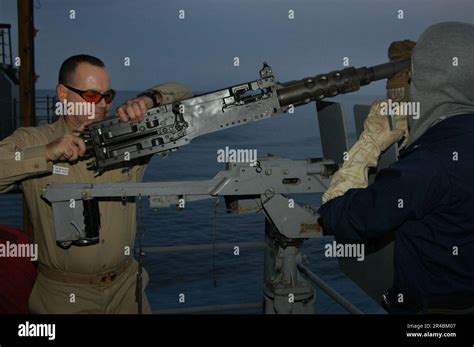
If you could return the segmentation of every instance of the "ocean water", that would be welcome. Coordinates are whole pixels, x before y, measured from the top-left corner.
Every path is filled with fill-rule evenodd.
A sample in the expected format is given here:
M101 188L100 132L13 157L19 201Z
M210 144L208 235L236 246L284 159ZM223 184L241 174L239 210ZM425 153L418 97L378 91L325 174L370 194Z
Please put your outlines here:
M263 273L264 255L262 250L242 250L237 257L232 252L214 251L192 253L148 254L144 257L144 265L150 275L150 282L146 292L153 310L157 310L215 305L255 303L262 302ZM256 149L259 156L265 156L269 153L286 158L299 159L322 156L315 107L314 103L296 109L294 114L277 116L271 119L202 136L163 160L157 156L152 159L146 172L144 181L166 181L203 180L211 178L220 170L224 170L224 164L217 163L217 150L225 148ZM145 227L143 247L221 243L236 243L248 241L262 241L264 236L264 215L255 213L243 214L229 214L224 211L225 204L222 198L217 207L215 199L189 203L181 212L173 208L153 211L144 204L143 219ZM340 271L337 260L324 257L324 244L334 239L328 237L304 241L303 251L310 263L308 267L365 313L385 313L382 309L355 284ZM0 223L20 227L22 223L21 196L17 194L0 194ZM354 142L354 126L351 109L355 103L371 103L375 97L352 94L336 98L347 112L346 117L350 143ZM323 314L339 314L347 312L316 287L316 312ZM320 205L321 194L301 194L294 197L299 204L308 204L316 208ZM134 91L119 92L114 103L114 107L139 93ZM257 310L230 311L229 313L261 313ZM38 95L52 95L52 91L37 91ZM185 294L185 303L178 302L180 293ZM215 222L218 230L213 230Z

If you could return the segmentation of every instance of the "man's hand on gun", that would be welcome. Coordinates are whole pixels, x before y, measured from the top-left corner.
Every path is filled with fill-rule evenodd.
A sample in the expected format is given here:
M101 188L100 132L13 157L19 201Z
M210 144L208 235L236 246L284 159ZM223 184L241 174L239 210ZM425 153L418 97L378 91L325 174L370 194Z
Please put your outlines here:
M75 162L86 154L86 146L83 139L78 136L83 132L86 125L92 123L92 121L86 121L78 129L53 141L46 146L46 159L49 161L62 161ZM153 106L153 101L147 96L140 96L134 99L129 100L117 108L116 112L123 122L134 121L142 121L148 109Z
M122 121L126 122L131 121L142 121L148 109L153 107L154 103L150 96L143 95L136 98L128 101L123 104L117 108L116 112L118 117L120 117ZM153 96L159 100L160 100L160 96L158 93Z
M150 105L148 103L152 102L149 97L143 96L128 101L119 107L118 107L116 112L118 117L120 117L122 121L126 122L130 121L139 121L143 120L145 114L146 114L147 110Z
M49 161L63 161L74 162L85 155L86 151L86 146L84 142L78 135L84 130L85 126L91 123L91 121L87 121L81 125L78 129L73 131L72 134L67 134L61 137L60 137L46 145L46 159Z

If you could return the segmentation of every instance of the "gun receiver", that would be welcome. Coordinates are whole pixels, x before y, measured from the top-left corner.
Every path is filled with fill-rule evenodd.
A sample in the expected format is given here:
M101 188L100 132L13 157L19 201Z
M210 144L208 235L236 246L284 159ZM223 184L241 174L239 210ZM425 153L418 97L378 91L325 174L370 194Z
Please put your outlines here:
M401 70L410 66L410 59L369 67L356 68L352 67L291 82L280 84L274 77L270 66L265 63L260 73L260 79L198 96L170 104L163 105L149 110L141 122L123 122L117 117L94 123L87 126L82 136L86 144L88 154L95 158L89 165L89 169L101 172L107 167L156 153L164 156L182 146L191 142L193 138L209 133L268 118L274 115L286 113L291 106L295 107L326 98L359 90L361 86L367 85L374 81L389 78Z

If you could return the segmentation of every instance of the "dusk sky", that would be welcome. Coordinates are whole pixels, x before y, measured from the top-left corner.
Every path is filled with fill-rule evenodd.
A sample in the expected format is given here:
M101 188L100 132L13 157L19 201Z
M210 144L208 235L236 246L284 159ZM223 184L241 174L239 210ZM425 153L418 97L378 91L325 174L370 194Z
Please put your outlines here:
M349 57L350 65L358 67L379 64L387 61L387 48L392 41L404 39L417 39L422 31L432 24L444 21L457 21L472 22L474 17L474 0L406 0L400 1L378 0L219 0L136 0L132 1L92 0L35 0L35 26L39 31L35 39L37 83L37 89L53 89L56 84L59 66L65 58L73 54L86 53L97 56L106 62L111 74L113 87L118 90L143 90L155 84L174 81L184 83L196 91L209 91L256 79L263 61L269 62L277 79L283 82L342 68L343 57ZM13 24L14 55L17 56L17 8L15 0L0 0L0 22ZM385 86L384 81L364 88L363 93L375 94ZM234 67L234 57L240 57L240 67ZM404 10L404 19L397 19L399 9ZM125 57L130 57L130 67L124 66ZM179 10L184 10L185 19L179 19ZM75 10L75 19L70 18L70 10ZM294 10L294 19L289 18L290 10Z

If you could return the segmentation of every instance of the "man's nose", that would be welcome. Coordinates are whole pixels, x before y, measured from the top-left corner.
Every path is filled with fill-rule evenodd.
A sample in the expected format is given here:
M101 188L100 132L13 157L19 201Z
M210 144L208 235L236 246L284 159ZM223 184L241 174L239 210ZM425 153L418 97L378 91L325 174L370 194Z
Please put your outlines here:
M100 102L97 104L96 105L96 106L104 108L108 105L107 104L105 101L105 98L102 98Z

